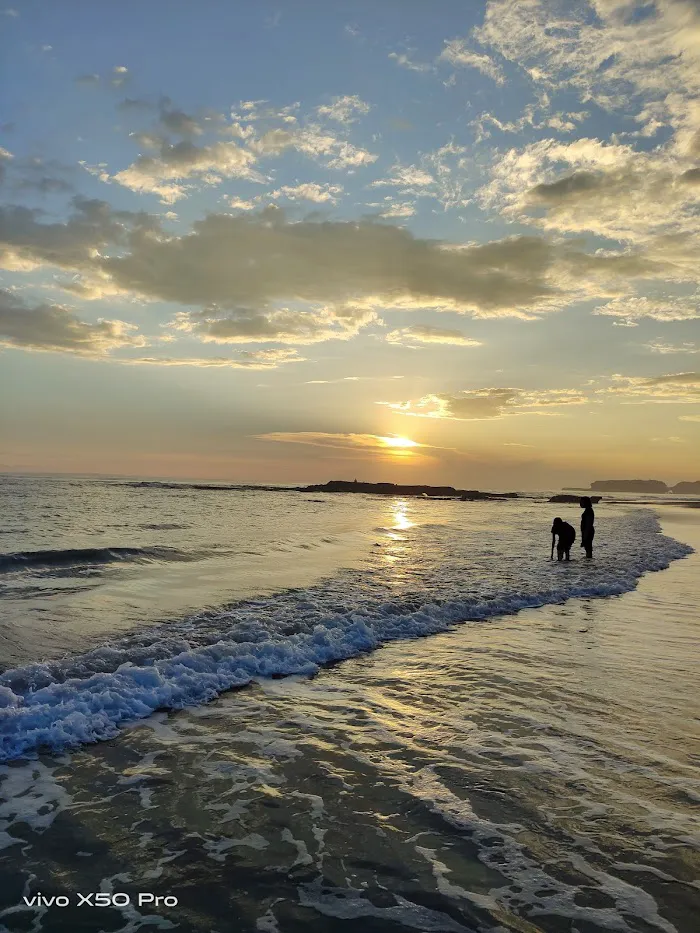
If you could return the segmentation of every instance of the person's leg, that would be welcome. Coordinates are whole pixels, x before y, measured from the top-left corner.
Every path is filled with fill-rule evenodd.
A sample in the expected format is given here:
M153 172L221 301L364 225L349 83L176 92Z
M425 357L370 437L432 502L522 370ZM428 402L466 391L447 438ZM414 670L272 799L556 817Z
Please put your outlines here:
M558 561L562 561L564 556L564 549L561 545L557 545L557 557Z
M587 559L588 558L592 558L593 543L594 531L592 531L588 534L587 534L584 540L584 546Z

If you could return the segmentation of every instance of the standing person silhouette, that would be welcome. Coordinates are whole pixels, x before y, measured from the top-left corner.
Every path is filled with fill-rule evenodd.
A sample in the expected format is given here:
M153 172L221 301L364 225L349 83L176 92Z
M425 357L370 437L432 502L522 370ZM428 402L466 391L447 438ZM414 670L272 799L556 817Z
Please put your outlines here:
M593 539L595 534L594 522L595 516L590 497L582 497L580 500L580 507L584 510L581 519L581 547L585 548L586 558L592 558Z
M552 529L552 543L550 559L553 559L555 543L555 539L558 538L556 542L558 560L570 561L570 550L575 538L575 529L571 525L560 518L556 517L553 522Z

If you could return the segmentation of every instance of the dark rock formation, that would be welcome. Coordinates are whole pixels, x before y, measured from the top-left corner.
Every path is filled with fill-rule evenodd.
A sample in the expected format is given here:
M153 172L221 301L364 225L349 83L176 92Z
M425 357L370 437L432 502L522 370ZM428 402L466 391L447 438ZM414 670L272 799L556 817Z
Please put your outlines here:
M607 492L657 493L663 493L668 492L668 487L664 482L656 480L644 480L637 479L633 480L614 480L596 481L591 484L590 489L594 491Z
M559 494L550 498L548 501L552 503L579 503L581 496L569 494ZM601 500L602 496L590 496L592 503L595 504Z
M342 481L331 481L325 484L313 485L301 488L299 491L310 493L324 492L329 493L355 493L398 496L407 496L429 498L455 499L459 498L463 501L471 501L491 499L517 498L517 493L488 493L475 490L458 490L451 486L401 485L390 483L374 483Z

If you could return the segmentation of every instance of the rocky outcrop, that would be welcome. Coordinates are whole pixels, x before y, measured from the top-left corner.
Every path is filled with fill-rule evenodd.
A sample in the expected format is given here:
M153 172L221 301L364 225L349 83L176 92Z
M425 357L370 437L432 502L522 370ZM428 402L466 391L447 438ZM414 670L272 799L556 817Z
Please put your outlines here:
M370 483L354 481L329 481L328 483L303 487L299 491L313 493L325 492L330 493L355 493L397 496L406 496L436 499L460 499L464 501L475 501L487 499L496 499L517 498L517 493L489 493L476 490L459 490L451 486L401 485L390 483Z
M579 503L581 496L569 494L558 494L547 500L552 503ZM594 505L601 500L602 496L590 496L591 501Z

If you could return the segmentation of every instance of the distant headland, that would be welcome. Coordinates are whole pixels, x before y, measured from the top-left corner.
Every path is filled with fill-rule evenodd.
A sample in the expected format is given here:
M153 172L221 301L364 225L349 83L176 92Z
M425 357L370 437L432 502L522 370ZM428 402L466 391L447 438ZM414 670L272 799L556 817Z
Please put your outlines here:
M700 494L700 481L686 482L680 482L670 488L665 482L657 480L625 479L618 480L600 480L592 482L590 486L590 491L609 492L655 493L692 494Z
M402 485L391 483L375 483L334 480L324 484L312 485L300 488L299 491L309 493L355 493L394 496L406 496L437 499L459 499L463 501L496 500L517 498L518 494L514 492L502 493L491 493L474 490L460 490L450 486L406 485Z

